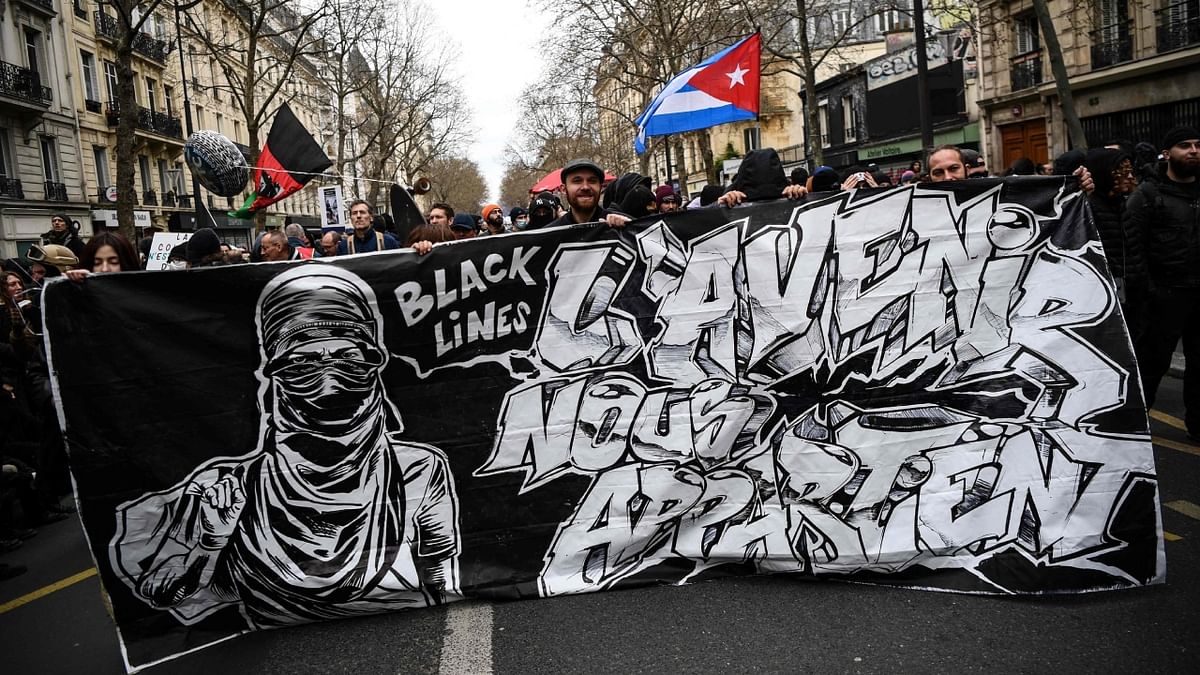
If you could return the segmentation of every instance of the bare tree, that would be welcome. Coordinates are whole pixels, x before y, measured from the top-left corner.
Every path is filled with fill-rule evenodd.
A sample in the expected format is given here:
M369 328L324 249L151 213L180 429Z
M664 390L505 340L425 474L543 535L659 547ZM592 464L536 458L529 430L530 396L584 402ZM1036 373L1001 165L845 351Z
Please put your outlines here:
M609 164L614 171L634 169L629 147L635 132L634 120L656 92L678 73L746 34L745 26L725 19L735 11L737 0L610 0L605 2L579 3L568 0L541 0L542 9L564 18L545 42L544 52L562 56L556 72L579 89L593 94L591 105L596 107L604 148L620 148L624 156L613 157ZM703 171L715 181L716 173L707 134L698 134ZM643 174L648 173L649 152L640 158L636 167ZM647 147L652 150L663 139L654 139Z
M510 207L516 206L527 207L529 200L529 189L546 174L537 169L532 169L517 162L511 162L506 165L500 185L500 202L504 205Z
M245 122L250 150L249 165L257 164L261 130L273 117L279 106L298 97L313 98L315 88L309 83L317 69L308 59L323 54L322 45L315 35L315 27L327 11L324 3L309 3L302 14L293 9L295 3L290 0L223 0L212 5L217 8L217 16L188 12L185 30L198 47L196 53L216 64L214 94L228 97Z
M433 201L449 203L456 211L471 212L478 212L487 193L487 186L479 167L474 161L460 157L437 157L430 160L428 167L428 175L434 187L430 193Z
M162 4L160 0L103 0L100 4L112 9L115 14L116 32L115 39L117 82L117 109L118 115L116 151L116 186L118 190L117 208L118 230L131 241L136 241L136 232L134 224L135 186L135 131L137 127L138 115L133 67L133 44L143 32L143 28L154 12Z
M385 181L410 182L426 170L432 158L461 151L472 132L467 122L465 98L452 69L456 60L451 46L438 32L430 8L422 2L391 3L386 0L329 0L328 12L319 32L328 48L324 57L337 65L323 70L320 76L336 99L334 119L338 138L337 165L344 176L347 166L360 167L369 179L366 200L376 203Z

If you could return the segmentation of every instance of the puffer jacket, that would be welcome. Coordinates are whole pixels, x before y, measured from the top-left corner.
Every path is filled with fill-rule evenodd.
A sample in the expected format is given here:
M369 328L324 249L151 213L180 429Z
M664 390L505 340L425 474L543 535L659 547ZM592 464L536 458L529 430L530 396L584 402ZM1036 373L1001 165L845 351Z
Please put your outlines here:
M1127 236L1140 238L1144 256L1143 266L1150 281L1155 286L1187 288L1200 288L1200 181L1188 184L1177 183L1169 179L1164 172L1147 179L1134 191L1126 203L1124 221Z

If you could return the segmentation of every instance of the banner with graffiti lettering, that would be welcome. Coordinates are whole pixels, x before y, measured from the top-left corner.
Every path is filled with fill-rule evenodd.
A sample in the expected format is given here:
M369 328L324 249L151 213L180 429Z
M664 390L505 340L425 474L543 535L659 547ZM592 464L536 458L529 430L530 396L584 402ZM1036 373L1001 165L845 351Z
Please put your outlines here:
M544 597L737 574L778 573L980 593L1038 594L1134 587L1163 581L1165 568L1153 456L1130 344L1086 201L1061 179L1015 178L857 192L669 214L616 229L598 225L540 230L440 245L425 257L404 251L311 261L104 275L49 286L45 308L50 361L83 520L131 671L250 630L481 597Z

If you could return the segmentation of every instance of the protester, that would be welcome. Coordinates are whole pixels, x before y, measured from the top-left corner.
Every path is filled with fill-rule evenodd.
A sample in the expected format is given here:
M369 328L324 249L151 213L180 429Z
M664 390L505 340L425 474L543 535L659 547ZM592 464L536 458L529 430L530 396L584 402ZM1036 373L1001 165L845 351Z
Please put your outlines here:
M459 213L454 216L451 222L450 227L453 237L457 240L472 238L478 236L479 232L476 222L472 216L468 214Z
M600 203L602 208L607 209L617 208L629 195L632 190L638 187L643 187L649 193L652 183L652 179L635 172L628 172L607 184L602 191Z
M1134 187L1131 183L1133 172L1132 158L1123 151L1103 148L1089 150L1086 155L1086 166L1094 177L1096 189L1087 197L1117 291L1118 299L1132 340L1136 341L1141 329L1141 318L1147 291L1141 238L1129 236L1122 221L1125 199Z
M320 248L317 253L318 257L334 257L338 255L340 246L342 241L342 233L335 230L331 230L326 232L322 235Z
M961 152L963 163L967 173L967 178L987 178L989 174L984 160L980 153L972 149L966 148L962 148Z
M654 194L657 206L657 210L662 213L667 213L681 209L681 200L678 194L671 185L660 185L656 190Z
M604 175L603 169L590 160L580 158L568 162L562 169L560 173L568 208L566 213L552 222L550 226L595 222L605 219L609 212L600 205L600 199Z
M636 185L616 207L620 212L634 219L645 217L658 212L659 205L661 200L646 187L641 185Z
M906 170L902 173L900 181L901 185L907 185L913 183L917 181L917 175L910 170Z
M701 191L699 202L700 207L706 207L716 203L726 190L725 186L719 185L706 185Z
M792 185L806 186L809 173L804 167L796 167L791 172L789 180Z
M1053 162L1053 170L1052 175L1070 175L1083 166L1086 160L1086 153L1080 150L1069 150L1059 155Z
M869 172L864 170L859 167L850 167L847 171L847 177L840 186L842 191L860 188L865 188L878 187L878 183L873 175Z
M400 249L400 244L391 234L381 233L373 228L372 210L370 206L365 200L357 199L350 203L350 218L354 231L352 236L347 237L339 243L338 254L341 255Z
M558 217L557 212L560 206L558 199L552 192L544 191L539 193L531 200L529 208L529 219L526 229L533 230L548 226Z
M493 235L504 234L506 231L503 210L498 204L486 204L481 212L483 227L482 235Z
M261 239L260 247L262 260L266 262L276 262L294 259L297 255L284 233L278 230L266 231ZM188 249L192 247L195 234L188 242ZM189 250L188 256L189 261L194 258Z
M64 246L70 250L77 258L83 254L84 243L78 235L73 222L64 214L54 214L51 218L51 229L42 235L42 243Z
M837 172L830 167L826 166L819 166L808 179L805 188L807 192L814 193L835 192L840 191L842 181Z
M783 197L795 199L807 193L804 187L789 184L788 179L783 172L782 165L777 153L773 148L763 148L749 153L744 157L727 191L718 199L718 203L728 207L735 206L743 202L778 198Z
M455 215L454 209L448 204L438 202L433 204L430 208L427 218L427 222L432 225L445 227L449 227Z
M520 231L527 228L529 221L528 211L524 208L520 206L515 206L510 210L509 217L511 226L514 231Z
M1182 338L1185 362L1183 396L1185 407L1184 421L1189 438L1200 442L1200 267L1197 263L1200 258L1200 208L1200 132L1195 127L1179 126L1169 130L1160 145L1166 160L1165 168L1141 183L1128 200L1124 224L1129 237L1139 237L1143 243L1144 262L1150 285L1143 329L1135 347L1147 409L1154 405L1159 384L1169 368L1175 348Z
M967 176L965 163L961 151L957 146L949 145L943 145L933 149L929 156L929 177L931 182L938 182L956 180L965 180Z
M1032 176L1037 174L1037 170L1036 166L1032 160L1026 157L1022 157L1013 161L1005 174L1009 176Z
M67 278L73 281L80 282L92 273L133 271L141 269L138 255L129 241L120 232L102 231L93 236L85 246L81 255L78 268L69 270L64 273Z

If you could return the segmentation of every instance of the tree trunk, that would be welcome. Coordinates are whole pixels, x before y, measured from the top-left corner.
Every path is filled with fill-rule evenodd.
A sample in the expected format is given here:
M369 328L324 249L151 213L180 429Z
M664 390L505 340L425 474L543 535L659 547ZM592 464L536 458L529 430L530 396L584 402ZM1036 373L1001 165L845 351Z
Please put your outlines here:
M118 231L132 242L138 241L134 224L134 205L136 196L135 173L135 131L137 127L138 110L132 65L132 46L133 37L125 21L119 21L116 64L117 70L117 100L119 119L117 127L116 158L116 185L118 193L117 208Z
M801 60L805 98L804 112L805 124L805 140L811 164L810 170L823 164L823 147L820 140L820 133L817 96L815 88L816 78L816 70L812 63L811 47L809 42L807 8L804 0L796 0Z
M1087 150L1087 141L1075 107L1071 88L1055 26L1050 15L1046 0L1033 0L1034 9L1038 17L1057 90L1068 132L1073 148L1079 150Z

